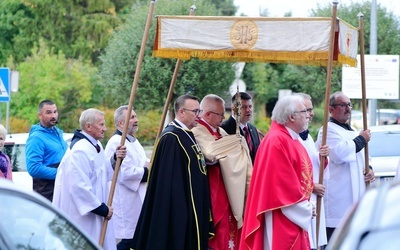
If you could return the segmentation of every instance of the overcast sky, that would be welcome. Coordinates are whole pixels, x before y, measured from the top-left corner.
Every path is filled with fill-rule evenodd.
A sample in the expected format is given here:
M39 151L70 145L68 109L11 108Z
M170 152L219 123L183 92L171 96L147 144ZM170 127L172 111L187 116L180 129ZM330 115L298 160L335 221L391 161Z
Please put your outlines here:
M332 0L268 0L234 0L235 5L240 7L239 8L238 14L244 13L248 16L259 16L260 10L267 9L270 17L283 17L285 13L291 11L293 17L305 17L309 16L308 11L309 10L317 7L317 3L320 3L323 7L327 4L332 4ZM400 17L400 0L377 0L377 3L385 7L389 10L393 10L394 14ZM362 0L339 0L338 8L340 10L341 4L348 5L352 2L365 2Z

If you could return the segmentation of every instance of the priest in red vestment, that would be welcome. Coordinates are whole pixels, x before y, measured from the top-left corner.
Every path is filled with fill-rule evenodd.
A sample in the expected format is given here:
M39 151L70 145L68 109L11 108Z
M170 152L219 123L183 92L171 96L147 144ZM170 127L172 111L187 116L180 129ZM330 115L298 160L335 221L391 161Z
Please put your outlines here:
M248 187L252 169L252 162L245 138L240 135L228 135L220 126L224 118L224 101L221 97L211 94L204 97L199 106L203 111L198 126L192 130L197 140L206 159L208 176L209 180L213 219L214 221L215 234L209 241L209 250L230 250L239 249L240 233L243 222L245 199Z
M272 123L271 128L262 142L256 156L250 187L247 199L240 249L253 249L258 250L262 249L283 250L287 249L300 250L311 249L307 230L315 213L315 209L309 200L313 189L312 164L306 150L299 141L299 133L307 129L309 116L302 98L295 95L291 95L278 100L272 113Z

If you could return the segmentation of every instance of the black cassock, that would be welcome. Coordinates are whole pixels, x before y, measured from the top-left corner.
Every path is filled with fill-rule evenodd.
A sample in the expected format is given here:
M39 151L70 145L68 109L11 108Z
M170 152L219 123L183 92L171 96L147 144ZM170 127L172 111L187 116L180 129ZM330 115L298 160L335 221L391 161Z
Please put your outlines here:
M174 121L165 128L156 147L148 184L146 195L134 236L132 248L136 250L152 249L181 250L196 249L200 250L208 248L208 240L213 234L213 227L208 179L206 171L205 161L192 132L181 128L178 123Z

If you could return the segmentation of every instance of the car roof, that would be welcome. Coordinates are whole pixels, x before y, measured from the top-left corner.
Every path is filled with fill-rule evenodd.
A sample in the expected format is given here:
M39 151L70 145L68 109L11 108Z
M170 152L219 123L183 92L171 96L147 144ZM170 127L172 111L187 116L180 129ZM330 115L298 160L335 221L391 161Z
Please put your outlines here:
M7 134L5 139L6 145L7 143L22 144L26 144L26 142L29 136L29 133L16 133L12 134ZM73 137L73 133L63 133L64 140L67 140L72 138Z
M376 111L378 112L376 113L380 112L378 113L387 113L400 114L400 110L392 109L380 109Z
M377 132L381 132L396 133L400 133L400 124L396 124L392 125L388 125L374 126L369 127L372 133Z

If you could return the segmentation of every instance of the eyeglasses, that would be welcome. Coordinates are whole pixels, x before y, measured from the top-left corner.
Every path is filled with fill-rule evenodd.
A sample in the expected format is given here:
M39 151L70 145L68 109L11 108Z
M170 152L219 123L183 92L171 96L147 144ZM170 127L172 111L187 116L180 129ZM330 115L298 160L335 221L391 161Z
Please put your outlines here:
M209 112L216 115L220 116L221 118L225 118L225 114L221 114L211 111L207 111Z
M204 110L198 109L193 109L193 110L185 108L181 108L184 110L192 112L197 116Z
M313 108L310 108L306 109L306 111L310 113L313 112Z
M346 103L334 104L330 105L334 107L339 106L342 108L346 108L347 107L352 108L353 106L354 105L350 102L351 103Z
M301 113L305 114L309 111L306 109L305 110L295 111L292 113Z

